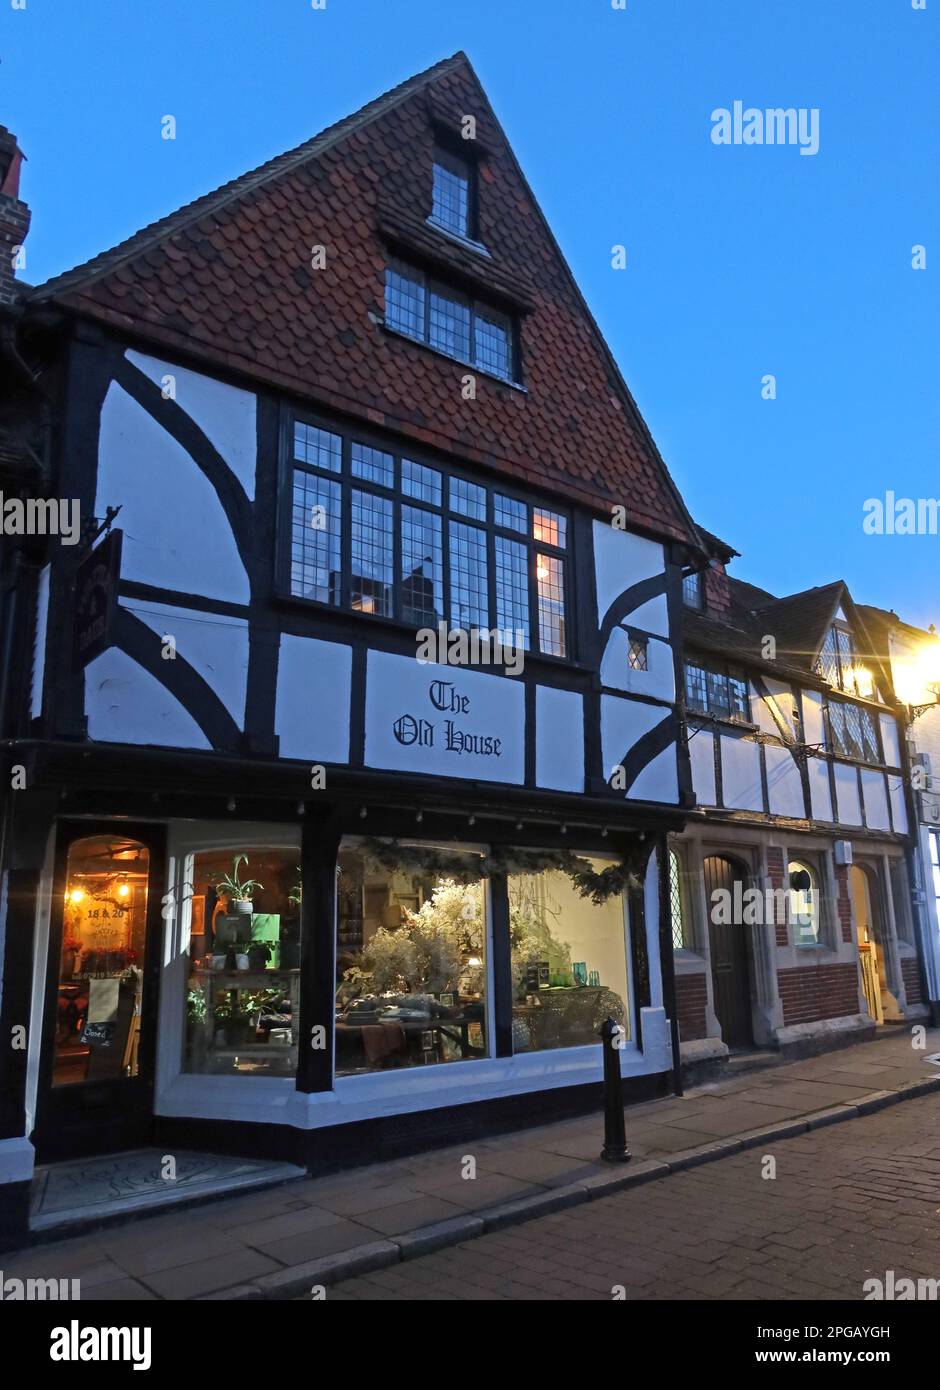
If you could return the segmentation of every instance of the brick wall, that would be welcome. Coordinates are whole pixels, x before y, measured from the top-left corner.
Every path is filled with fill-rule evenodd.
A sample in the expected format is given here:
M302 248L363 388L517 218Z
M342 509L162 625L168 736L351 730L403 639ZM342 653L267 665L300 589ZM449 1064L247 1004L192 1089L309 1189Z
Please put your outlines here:
M685 1042L706 1037L706 1008L707 998L706 975L704 971L692 974L677 974L675 979L680 1040Z
M778 981L785 1026L858 1014L858 966L854 963L800 967L778 971Z
M847 866L841 865L835 868L837 891L836 907L837 911L837 918L841 928L843 942L852 942L854 938L853 934L852 911Z
M910 957L903 957L901 961L902 972L907 1002L909 1004L923 1003L923 994L919 969L916 958Z
M767 871L771 889L776 891L785 888L785 871L783 849L771 846L766 852ZM788 929L786 921L782 922L775 920L775 929L776 945L784 947L788 945Z

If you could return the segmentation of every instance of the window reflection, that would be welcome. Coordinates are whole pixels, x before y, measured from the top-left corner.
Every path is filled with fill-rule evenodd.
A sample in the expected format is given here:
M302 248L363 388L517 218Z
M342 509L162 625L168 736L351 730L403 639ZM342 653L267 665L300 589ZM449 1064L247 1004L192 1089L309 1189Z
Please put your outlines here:
M513 1052L518 1053L597 1043L598 1029L610 1015L630 1032L625 1002L628 997L625 924L622 897L613 896L600 906L580 895L567 875L554 870L535 874L510 875L508 881L513 989ZM602 870L606 861L591 859L594 870Z

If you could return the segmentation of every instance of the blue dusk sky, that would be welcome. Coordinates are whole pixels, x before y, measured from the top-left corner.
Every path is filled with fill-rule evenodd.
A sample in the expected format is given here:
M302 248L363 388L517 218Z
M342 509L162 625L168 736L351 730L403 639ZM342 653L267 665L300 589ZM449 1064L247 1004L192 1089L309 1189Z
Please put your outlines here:
M407 77L461 48L467 52L694 517L743 553L731 572L780 594L844 578L857 600L892 608L916 624L940 623L937 581L939 536L866 535L862 525L866 498L940 496L940 347L937 276L940 271L940 2L910 0L628 0L621 11L608 0L327 0L324 9L294 0L0 0L0 121L17 134L28 157L22 191L33 212L25 278L34 284L117 242L132 231L304 139ZM819 151L803 156L797 146L714 145L711 112L743 105L819 109ZM161 139L161 117L176 116L177 140ZM626 246L627 268L611 269L611 247ZM762 377L776 376L777 399L762 400ZM927 269L912 269L914 245L926 245Z

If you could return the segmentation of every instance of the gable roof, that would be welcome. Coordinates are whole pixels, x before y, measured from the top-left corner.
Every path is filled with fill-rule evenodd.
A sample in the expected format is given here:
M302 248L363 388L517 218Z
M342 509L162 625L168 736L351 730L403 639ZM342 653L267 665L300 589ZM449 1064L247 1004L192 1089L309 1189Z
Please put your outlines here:
M464 53L458 53L395 88L301 145L146 227L112 249L34 289L30 303L60 305L168 353L184 354L324 407L338 410L601 510L620 505L637 528L702 549L695 527ZM512 308L523 322L525 391L483 377L475 402L464 401L460 388L466 367L384 329L384 270L390 253L405 256L492 302ZM480 233L488 258L428 228L432 154L438 129L456 130L467 111L476 115L481 179ZM327 245L326 269L311 269L310 247Z

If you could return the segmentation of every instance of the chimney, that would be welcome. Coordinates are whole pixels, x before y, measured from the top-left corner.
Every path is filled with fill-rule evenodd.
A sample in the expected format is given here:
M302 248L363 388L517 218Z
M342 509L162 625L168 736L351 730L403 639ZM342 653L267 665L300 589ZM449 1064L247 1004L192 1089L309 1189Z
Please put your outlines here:
M16 139L5 127L0 126L0 310L12 304L17 296L15 270L23 265L22 250L29 228L31 215L28 206L19 199L20 170L24 157L18 146Z

